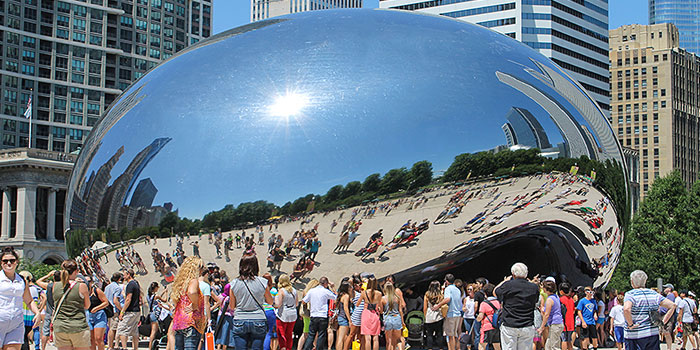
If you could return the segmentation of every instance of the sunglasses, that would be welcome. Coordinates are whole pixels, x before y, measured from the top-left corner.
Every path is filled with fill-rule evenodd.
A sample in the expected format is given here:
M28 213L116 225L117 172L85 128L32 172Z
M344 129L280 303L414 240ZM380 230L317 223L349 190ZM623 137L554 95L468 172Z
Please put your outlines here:
M3 264L13 264L18 261L17 260L17 259L3 259L1 260Z

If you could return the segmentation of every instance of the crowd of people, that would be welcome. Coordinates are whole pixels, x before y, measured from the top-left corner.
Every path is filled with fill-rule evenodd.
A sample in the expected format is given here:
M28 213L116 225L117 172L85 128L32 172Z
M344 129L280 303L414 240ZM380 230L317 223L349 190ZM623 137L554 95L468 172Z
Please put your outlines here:
M521 263L513 264L510 275L496 285L481 277L470 283L447 273L442 280L433 280L425 287L400 288L409 281L396 281L393 276L378 278L370 273L359 273L345 277L335 283L327 278L309 279L304 288L294 288L291 275L261 273L258 256L253 249L243 253L236 277L229 278L224 270L194 255L185 257L178 266L173 282L165 285L153 281L144 291L135 277L134 264L112 274L108 282L100 264L103 255L88 251L75 260L64 260L60 269L35 280L31 274L16 271L19 259L13 248L4 248L0 254L0 346L6 350L17 350L33 343L36 350L43 350L51 340L59 350L77 349L82 350L127 349L138 349L140 336L149 337L149 349L187 350L240 349L360 349L365 350L422 348L426 349L517 350L593 348L604 347L611 338L619 349L636 350L660 349L661 338L672 350L677 334L684 350L688 341L694 349L700 344L697 332L697 306L694 293L686 290L677 291L668 283L661 292L646 288L647 276L643 271L635 271L629 276L632 289L624 293L597 290L589 286L575 286L551 277L528 277L528 267ZM168 257L161 256L163 263L154 261L154 267L169 266ZM210 332L212 347L205 340ZM280 249L273 244L270 250Z

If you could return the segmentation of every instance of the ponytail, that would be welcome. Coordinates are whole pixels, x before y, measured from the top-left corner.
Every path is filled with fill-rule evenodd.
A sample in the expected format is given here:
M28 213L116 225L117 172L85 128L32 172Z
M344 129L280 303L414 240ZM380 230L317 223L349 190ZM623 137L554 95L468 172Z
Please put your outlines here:
M61 277L61 282L63 286L64 290L64 293L67 289L69 284L69 278L72 273L78 270L78 266L75 260L69 259L70 260L66 260L60 265L62 266Z

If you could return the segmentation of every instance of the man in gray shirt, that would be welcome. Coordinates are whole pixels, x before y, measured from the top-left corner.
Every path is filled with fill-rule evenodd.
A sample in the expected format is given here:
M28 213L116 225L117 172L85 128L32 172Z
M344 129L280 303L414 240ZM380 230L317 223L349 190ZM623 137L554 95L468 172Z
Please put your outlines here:
M114 310L114 316L108 320L109 333L108 334L108 349L114 349L114 342L119 321L119 317L118 316L123 306L124 301L124 297L122 289L120 285L123 279L123 275L119 272L115 272L111 279L111 283L105 287L105 294L111 306Z

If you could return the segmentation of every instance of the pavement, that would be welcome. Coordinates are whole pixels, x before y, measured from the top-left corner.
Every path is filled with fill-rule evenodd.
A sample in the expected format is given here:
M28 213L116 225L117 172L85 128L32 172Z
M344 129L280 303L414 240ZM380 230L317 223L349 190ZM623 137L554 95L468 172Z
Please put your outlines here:
M264 227L264 245L257 246L261 274L266 272L267 240L271 234L282 234L285 241L291 238L294 232L303 229L310 229L318 223L319 238L323 244L316 258L317 264L308 277L315 278L326 276L333 282L357 272L371 272L380 277L385 276L439 257L456 246L489 238L505 229L534 221L563 220L577 225L590 241L596 240L589 227L580 217L555 207L572 200L587 200L585 206L593 207L604 195L593 187L581 182L573 184L558 184L546 194L523 210L516 212L500 223L475 232L457 234L453 232L486 208L494 208L499 202L506 200L506 204L496 210L489 218L506 213L514 208L511 204L516 197L531 193L550 181L543 177L532 177L528 176L500 182L491 181L427 193L428 202L409 211L412 197L386 215L379 211L371 218L363 218L359 234L346 254L334 254L333 249L338 242L342 225L352 217L353 208L315 215L309 224L302 224L298 221L279 224L278 228L271 231L269 226ZM400 247L388 252L384 261L377 258L383 247L373 256L362 261L352 253L365 246L372 233L383 228L385 243L408 221L419 222L426 217L431 221L430 228L422 234L408 247ZM232 249L229 262L222 256L217 256L215 246L204 235L200 238L194 236L184 241L185 254L192 254L191 242L198 239L200 255L205 262L214 262L232 278L237 275L238 265L243 249ZM467 188L473 191L488 185L488 191L498 188L499 198L495 199L493 194L469 201L457 217L438 224L432 222L445 207L454 193ZM156 247L164 254L175 250L176 239L160 238L151 244L141 243L135 244L134 248L142 257L149 272L136 278L144 288L154 281L165 282L164 277L154 273L151 249ZM601 258L616 251L620 241L620 234L615 234L607 240L587 249L592 258ZM602 234L612 227L618 227L614 210L609 209L605 212L598 214L604 218L604 225L595 231ZM282 263L281 271L290 274L298 258L299 250L293 250L292 257ZM102 265L108 275L120 269L113 252L109 254L109 262ZM587 187L589 191L584 197L572 193L583 187ZM559 200L554 199L569 187L571 194ZM612 270L609 265L600 269L604 276L611 274ZM333 232L329 229L334 218L338 223ZM224 238L235 232L223 232ZM246 229L248 235L255 229ZM302 288L304 284L294 286Z

